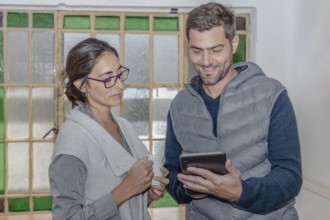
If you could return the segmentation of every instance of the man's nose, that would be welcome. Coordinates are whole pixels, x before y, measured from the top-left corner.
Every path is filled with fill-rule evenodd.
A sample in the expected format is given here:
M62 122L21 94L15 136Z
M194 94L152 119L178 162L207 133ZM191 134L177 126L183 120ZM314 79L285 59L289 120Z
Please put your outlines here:
M212 57L209 51L206 51L203 53L202 60L204 66L208 66L210 65L212 61Z

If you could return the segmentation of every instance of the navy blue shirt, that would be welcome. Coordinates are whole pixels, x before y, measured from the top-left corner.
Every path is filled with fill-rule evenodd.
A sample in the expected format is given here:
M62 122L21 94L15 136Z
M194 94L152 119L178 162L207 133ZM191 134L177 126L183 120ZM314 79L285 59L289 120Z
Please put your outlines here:
M293 107L291 102L287 94L287 91L283 91L277 99L271 113L270 120L268 142L269 160L272 165L271 172L264 177L260 178L250 178L242 181L243 189L240 200L234 203L239 206L250 212L259 213L269 212L279 208L295 197L299 193L302 183L301 157L300 152L300 146L297 125ZM167 131L165 143L165 166L170 172L168 177L171 182L167 187L169 193L179 204L191 202L192 198L186 195L183 187L176 175L181 172L179 157L182 152L182 149L174 133L170 114L168 114L167 121ZM214 99L208 96L201 86L199 92L204 101L213 120L213 131L216 135L217 124L216 123L220 100L220 96Z

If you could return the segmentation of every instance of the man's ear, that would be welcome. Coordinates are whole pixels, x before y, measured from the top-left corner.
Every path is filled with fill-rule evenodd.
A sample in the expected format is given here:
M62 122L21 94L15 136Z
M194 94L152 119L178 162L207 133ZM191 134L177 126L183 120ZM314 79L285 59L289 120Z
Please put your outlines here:
M239 43L239 36L236 34L233 39L232 42L232 50L233 48L232 53L235 54L236 53Z
M86 83L84 84L83 85L84 79L77 79L79 80L75 80L73 84L74 84L74 85L80 92L85 93L86 93Z

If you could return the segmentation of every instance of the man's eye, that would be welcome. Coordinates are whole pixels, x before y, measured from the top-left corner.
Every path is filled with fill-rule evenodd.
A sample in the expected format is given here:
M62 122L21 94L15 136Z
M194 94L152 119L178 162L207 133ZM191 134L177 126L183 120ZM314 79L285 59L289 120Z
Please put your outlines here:
M203 50L193 49L192 48L192 52L195 54L200 54L202 51Z
M212 49L211 51L214 53L219 53L223 50L221 49Z

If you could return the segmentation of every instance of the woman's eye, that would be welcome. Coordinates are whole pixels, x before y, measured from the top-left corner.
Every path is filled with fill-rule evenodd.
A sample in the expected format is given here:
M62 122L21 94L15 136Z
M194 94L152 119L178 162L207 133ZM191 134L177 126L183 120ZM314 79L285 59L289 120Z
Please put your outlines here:
M111 81L113 78L114 77L110 77L106 79L103 81L107 82Z

